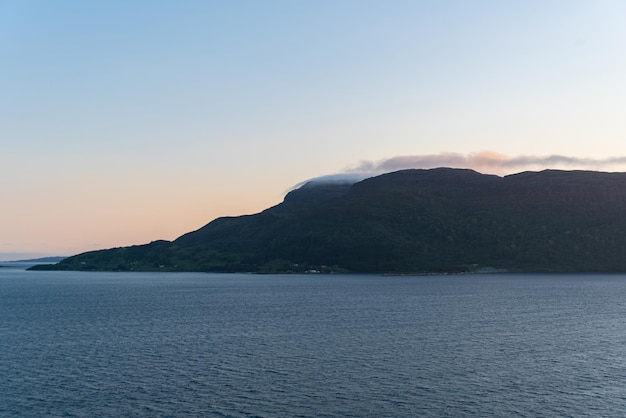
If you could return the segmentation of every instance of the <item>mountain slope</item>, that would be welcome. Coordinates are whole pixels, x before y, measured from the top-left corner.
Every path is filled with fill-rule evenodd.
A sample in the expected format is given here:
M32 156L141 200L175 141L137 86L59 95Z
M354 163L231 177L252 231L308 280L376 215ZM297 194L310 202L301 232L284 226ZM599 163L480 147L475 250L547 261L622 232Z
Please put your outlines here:
M218 219L171 242L161 241L145 245L86 253L71 257L50 268L65 269L98 270L266 271L286 271L297 266L332 266L353 271L386 272L463 271L486 267L500 268L514 271L626 271L626 174L577 171L559 171L527 172L504 177L485 175L469 170L440 168L431 170L406 170L370 178L355 184L308 184L289 193L282 203L255 215Z

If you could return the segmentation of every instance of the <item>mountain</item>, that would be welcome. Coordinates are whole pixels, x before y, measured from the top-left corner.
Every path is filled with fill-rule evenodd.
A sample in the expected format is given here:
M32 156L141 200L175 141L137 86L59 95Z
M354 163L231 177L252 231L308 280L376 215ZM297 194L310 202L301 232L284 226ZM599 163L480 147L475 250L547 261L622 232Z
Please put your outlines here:
M288 193L283 202L255 215L219 218L196 231L186 234L171 242L159 241L144 245L89 252L70 257L53 266L40 266L36 269L89 270L234 271L280 272L306 269L366 272L453 272L504 269L508 271L599 272L626 272L626 173L548 170L540 172L525 172L503 177L481 174L471 170L441 168L428 170L405 170L373 177L354 184L312 182Z
M31 259L25 259L9 261L0 261L0 268L13 269L28 269L36 265L49 264L53 264L61 261L66 257L58 256L52 257L43 257Z
M47 257L43 257L31 259L24 259L12 261L9 262L22 263L56 263L61 261L67 257L64 256L51 256Z

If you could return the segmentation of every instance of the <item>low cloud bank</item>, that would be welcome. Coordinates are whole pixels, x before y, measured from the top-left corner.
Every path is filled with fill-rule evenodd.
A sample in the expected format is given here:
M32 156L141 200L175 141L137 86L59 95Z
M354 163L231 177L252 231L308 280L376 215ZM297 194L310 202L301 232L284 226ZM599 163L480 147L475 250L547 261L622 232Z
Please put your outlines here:
M456 153L444 153L428 155L399 156L376 162L365 161L346 171L352 173L368 173L375 175L398 170L414 168L435 168L440 167L469 168L483 173L503 175L528 170L559 169L578 169L603 171L622 170L626 169L626 157L612 157L603 159L583 158L560 155L536 156L519 156L513 157L490 151L486 151L467 155Z
M329 182L356 182L366 178L390 172L406 169L425 169L442 167L461 168L466 168L487 174L505 175L525 171L537 171L547 169L564 169L571 170L575 169L601 171L626 171L626 156L622 156L599 159L574 157L563 155L531 156L511 156L491 151L485 151L476 153L464 154L447 152L428 155L420 155L398 156L378 161L363 161L354 167L346 169L342 173L314 178L303 182L293 187L296 188L310 181Z

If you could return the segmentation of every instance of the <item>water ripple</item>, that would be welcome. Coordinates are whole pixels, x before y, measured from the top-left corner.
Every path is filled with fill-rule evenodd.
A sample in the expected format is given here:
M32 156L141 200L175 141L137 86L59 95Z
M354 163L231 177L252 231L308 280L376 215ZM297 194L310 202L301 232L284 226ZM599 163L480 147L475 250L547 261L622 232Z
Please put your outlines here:
M626 276L508 276L504 275L384 278L373 276L271 276L179 274L116 274L2 271L0 277L0 417L95 417L99 416L166 417L343 417L574 416L580 417L621 416L626 408L626 358L622 349L626 342Z

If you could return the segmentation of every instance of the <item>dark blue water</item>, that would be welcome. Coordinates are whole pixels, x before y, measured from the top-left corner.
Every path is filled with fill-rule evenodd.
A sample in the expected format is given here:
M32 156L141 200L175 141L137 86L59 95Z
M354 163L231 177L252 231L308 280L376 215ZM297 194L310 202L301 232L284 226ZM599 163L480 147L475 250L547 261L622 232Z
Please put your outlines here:
M626 275L484 275L409 277L293 275L277 276L241 275L31 272L0 268L0 416L39 417L155 416L282 417L545 416L623 416L626 412Z

